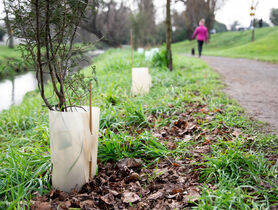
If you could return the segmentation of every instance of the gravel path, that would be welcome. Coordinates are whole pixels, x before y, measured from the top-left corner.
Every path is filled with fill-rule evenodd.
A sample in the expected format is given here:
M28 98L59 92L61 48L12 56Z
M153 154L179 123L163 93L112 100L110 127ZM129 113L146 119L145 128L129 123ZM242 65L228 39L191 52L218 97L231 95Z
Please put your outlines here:
M251 116L258 120L268 123L275 132L278 133L278 64L271 64L253 60L228 58L209 56L204 56L203 59L215 70L222 75L223 80L226 85L225 91L228 95L237 100L242 107L244 107Z

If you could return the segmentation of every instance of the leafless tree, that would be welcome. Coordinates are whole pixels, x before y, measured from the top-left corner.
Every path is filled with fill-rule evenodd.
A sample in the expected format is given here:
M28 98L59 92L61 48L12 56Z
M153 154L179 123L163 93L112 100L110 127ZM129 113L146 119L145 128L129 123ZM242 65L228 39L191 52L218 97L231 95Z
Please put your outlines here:
M230 28L231 26L231 31L237 31L237 27L241 24L237 21L235 21L231 24Z
M106 1L94 0L89 1L90 6L86 11L86 18L84 18L80 24L81 28L95 35L104 42L111 46L116 47L126 42L129 38L129 34L130 24L129 20L131 13L130 9L125 6L123 2L117 3L113 0Z
M185 11L179 12L175 10L174 9L172 17L173 33L173 40L171 41L176 42L181 41L185 39L186 35L186 31L187 31L185 23L186 21L186 16Z
M14 44L13 29L12 31L9 15L9 10L8 5L7 5L5 0L3 0L3 4L5 13L4 23L5 22L7 33L9 38L8 39L8 44L9 42L8 47L10 48L14 48Z
M142 46L151 45L155 43L155 30L156 26L155 21L155 9L154 5L153 0L138 0L134 2L136 2L138 6L138 11L133 14L131 18L131 26L134 33L134 47L137 48L138 46Z
M213 27L215 22L215 13L225 2L225 0L177 0L175 1L180 1L184 3L186 6L186 22L188 38L190 38L191 37L195 27L197 27L200 20L200 19L204 18L206 21L206 25L209 31L214 28Z

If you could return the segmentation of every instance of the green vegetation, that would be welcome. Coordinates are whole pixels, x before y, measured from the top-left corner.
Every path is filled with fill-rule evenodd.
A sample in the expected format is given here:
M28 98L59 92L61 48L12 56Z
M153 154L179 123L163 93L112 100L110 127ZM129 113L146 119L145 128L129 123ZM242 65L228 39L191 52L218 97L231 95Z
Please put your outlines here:
M223 32L227 32L228 31L226 25L217 21L216 20L213 28L216 30L217 33Z
M16 47L13 49L9 48L6 46L0 46L0 78L2 78L8 76L12 76L18 73L22 72L27 71L27 64L21 57L21 53L20 49Z
M0 28L0 41L3 41L3 38L5 34L5 30L1 25Z
M159 52L154 55L152 59L152 66L154 67L163 68L163 67L167 69L168 63L169 63L168 60L168 55L166 47L166 45L163 45L163 47L161 47Z
M255 34L255 41L251 43L251 31L241 31L221 33L216 34L212 36L209 44L204 46L204 55L210 55L232 57L241 57L245 58L256 59L264 61L273 62L278 63L278 27L268 27L264 28L256 29ZM189 54L193 47L197 48L196 41L186 41L178 43L173 45L174 50L179 53Z
M16 75L17 74L30 70L30 64L23 60L21 51L17 45L14 49L12 49L6 46L0 46L0 79L3 78ZM82 51L83 53L87 51L96 50L96 46L91 44L75 44L74 47L74 55L77 54ZM99 42L97 45L98 49L99 48L103 47Z
M185 113L192 108L189 104L197 104L206 105L208 116L199 111L191 112L190 116L196 121L202 130L193 134L197 136L201 132L212 133L218 130L229 128L242 130L239 134L233 136L226 134L211 145L211 154L206 157L206 162L195 162L201 167L196 167L204 184L202 196L195 204L201 209L224 209L228 208L249 209L265 209L277 203L278 190L277 183L277 163L266 160L266 155L277 155L277 137L260 133L255 129L258 124L251 121L245 116L242 109L233 101L227 98L220 90L222 86L217 75L204 63L199 60L176 55L173 72L159 68L150 68L153 82L153 87L148 95L135 97L131 97L130 91L131 85L131 70L129 50L109 50L95 60L99 87L94 87L93 105L101 108L99 151L98 157L102 161L116 161L124 157L141 158L146 164L156 162L158 158L172 157L178 160L187 157L191 149L206 142L206 136L188 141L177 141L175 149L169 150L165 144L152 135L152 131L163 126L171 126L178 118L178 113ZM22 105L0 113L0 147L2 151L0 155L0 208L20 208L24 200L28 206L33 192L47 193L50 189L51 168L49 150L48 113L46 109L41 106L43 103L37 90L28 94L23 101ZM135 54L134 66L148 66L142 55ZM151 127L150 116L156 116ZM92 70L88 68L84 72L88 76ZM209 121L205 120L207 116L211 117Z
M270 16L270 19L273 24L277 26L278 24L278 8L272 8Z

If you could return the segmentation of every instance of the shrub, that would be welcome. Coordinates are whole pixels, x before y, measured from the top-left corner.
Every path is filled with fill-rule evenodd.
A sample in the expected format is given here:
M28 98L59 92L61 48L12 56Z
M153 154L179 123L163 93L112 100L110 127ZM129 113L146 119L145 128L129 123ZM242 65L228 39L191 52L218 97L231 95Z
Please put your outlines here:
M0 27L0 41L3 41L3 38L5 34L5 29L2 27Z
M167 52L166 46L165 43L161 49L160 49L159 53L157 53L153 56L152 61L152 66L155 67L159 67L161 68L166 67L166 69L168 65L168 61Z

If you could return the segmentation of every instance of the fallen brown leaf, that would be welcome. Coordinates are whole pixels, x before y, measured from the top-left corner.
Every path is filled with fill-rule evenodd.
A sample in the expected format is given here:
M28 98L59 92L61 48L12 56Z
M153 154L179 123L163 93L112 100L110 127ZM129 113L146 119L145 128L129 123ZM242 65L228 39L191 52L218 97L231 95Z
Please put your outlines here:
M133 203L141 200L140 198L136 193L130 192L126 191L128 192L124 192L123 197L123 199L122 199L124 203Z
M182 193L183 191L183 189L173 189L171 193L173 196L173 194Z
M180 167L180 164L179 164L175 162L172 164L174 167Z
M150 195L148 198L148 200L153 200L160 199L164 196L163 192L159 191L155 193Z
M190 187L188 190L188 195L187 193L186 197L189 201L194 202L198 200L201 196L198 189L195 187Z
M34 202L36 203L32 206L32 210L47 210L51 209L51 206L49 202Z
M107 204L109 205L113 205L115 202L115 201L114 197L112 193L109 193L104 196L102 196L100 197L102 201L103 201Z
M237 138L241 135L241 133L240 129L234 129L233 133L231 134Z

